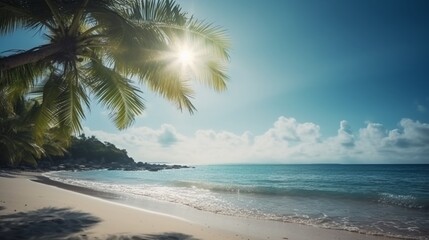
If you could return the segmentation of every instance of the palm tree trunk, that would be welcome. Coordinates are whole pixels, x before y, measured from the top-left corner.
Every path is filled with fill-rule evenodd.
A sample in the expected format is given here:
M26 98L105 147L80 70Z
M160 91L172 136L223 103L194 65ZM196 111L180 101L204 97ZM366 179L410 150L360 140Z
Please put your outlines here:
M39 48L36 50L30 50L23 52L0 58L0 71L4 71L20 66L27 64L36 62L41 60L52 55L60 52L61 50L61 45L57 44L50 44Z

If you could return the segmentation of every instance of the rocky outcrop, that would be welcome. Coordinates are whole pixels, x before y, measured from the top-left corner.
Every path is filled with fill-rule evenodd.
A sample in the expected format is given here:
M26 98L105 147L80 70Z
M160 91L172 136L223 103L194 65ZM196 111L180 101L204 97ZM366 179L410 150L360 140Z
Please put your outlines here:
M37 166L26 166L24 165L18 166L19 169L30 170L35 168L44 171L73 170L81 171L84 170L92 170L103 169L114 170L137 171L141 170L156 171L168 169L172 169L189 168L189 166L176 165L172 165L142 162L135 162L133 158L129 157L126 150L117 148L116 146L108 142L102 142L93 136L89 138L82 134L78 137L72 137L72 144L63 156L47 156L37 161Z

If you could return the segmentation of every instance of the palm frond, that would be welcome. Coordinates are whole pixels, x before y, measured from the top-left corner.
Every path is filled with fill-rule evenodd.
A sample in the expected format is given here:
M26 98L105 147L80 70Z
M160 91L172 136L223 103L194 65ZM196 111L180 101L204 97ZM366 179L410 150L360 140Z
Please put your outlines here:
M45 1L46 0L22 0L18 1L12 0L0 0L0 34L4 34L12 32L22 27L32 29L37 28L41 28L43 25L48 27L52 27L52 14Z
M93 92L98 99L98 101L107 107L111 111L110 115L116 125L119 129L123 129L129 126L134 120L136 115L141 114L144 109L144 105L140 96L139 97L140 90L131 84L131 81L125 78L113 70L96 61L92 61L87 65L88 79L88 84L92 89Z
M19 16L13 12L9 11L4 7L0 7L0 34L4 35L5 34L11 33L23 26L25 26L27 21L29 21L23 16Z
M66 147L70 146L71 142L71 138L69 133L66 134L68 135L64 135L64 133L60 128L56 127L54 127L45 132L44 141L42 146L44 150L46 155L51 156L63 156L67 151Z
M49 0L45 0L45 2L49 9L52 15L53 20L56 24L55 28L56 26L60 30L64 35L66 30L66 26L65 23L66 21L59 8L55 2L56 1Z
M0 88L0 118L5 118L11 116L9 115L13 115L13 103L10 99L8 95L8 90L3 88Z
M78 132L82 130L81 120L83 120L85 116L83 102L89 109L89 98L86 91L80 83L79 85L79 79L77 73L74 71L68 71L66 69L64 74L61 78L61 83L59 83L61 87L59 90L60 91L57 100L57 111L56 113L58 117L59 126L69 133Z
M192 114L196 109L194 105L192 104L191 99L194 93L193 91L185 79L181 75L176 72L172 71L168 68L168 63L163 64L159 61L155 62L151 62L145 63L145 67L140 68L139 77L140 75L140 81L149 87L153 91L159 94L173 103L177 105L180 110L186 109Z
M56 112L58 111L57 100L61 91L61 87L59 84L62 80L60 75L59 75L54 71L37 87L33 89L32 94L34 94L36 99L40 97L40 105L36 106L33 106L32 112L34 112L33 123L34 121L34 131L35 139L37 143L41 143L47 131L56 125L58 120L56 116Z
M199 81L213 89L219 92L222 91L226 90L227 86L228 76L226 72L226 68L224 63L214 60L211 59L206 61L203 65L200 64L196 66L196 67L200 68L197 70L192 72L196 75L196 80Z
M148 69L155 66L148 66L147 62L157 61L157 64L162 64L155 54L147 54L148 52L165 51L169 49L174 50L175 46L182 44L190 46L196 46L196 50L198 54L194 68L192 73L197 80L218 91L225 90L228 77L226 73L226 64L229 60L229 55L230 41L226 33L223 29L212 24L197 20L192 17L188 19L185 13L181 12L180 7L172 1L137 1L128 12L129 18L133 20L136 25L140 26L139 32L151 31L151 34L137 35L135 41L137 46L132 47L133 52L125 56L132 59L124 68L128 67L129 72L134 73L136 68L140 71L139 75L145 78L147 74L142 74L140 69ZM163 38L153 39L147 39L145 35L161 35ZM126 62L126 58L117 58L117 64ZM165 74L165 70L160 71ZM131 43L126 46L132 46Z
M210 53L215 54L215 56L219 57L224 60L229 60L230 39L228 38L225 30L218 26L214 26L213 24L191 18L188 22L185 30L188 35L187 36L194 39L198 41L201 41L205 44L203 45L207 50L211 50Z
M7 165L15 165L19 164L22 160L27 160L34 164L35 159L38 158L44 154L43 149L38 145L32 141L32 133L31 124L26 123L23 119L18 116L6 118L0 118L0 150L1 148L0 156L6 159L0 159L0 161L7 161Z
M174 1L166 0L156 1L144 0L139 1L135 1L128 5L128 7L125 11L129 19L145 24L145 23L154 22L172 23L176 24L181 25L186 23L186 13L184 13L179 5Z
M5 88L7 87L13 89L20 89L24 92L29 90L37 81L44 73L46 70L47 64L42 62L38 62L36 63L32 63L19 66L11 69L0 71L0 88Z

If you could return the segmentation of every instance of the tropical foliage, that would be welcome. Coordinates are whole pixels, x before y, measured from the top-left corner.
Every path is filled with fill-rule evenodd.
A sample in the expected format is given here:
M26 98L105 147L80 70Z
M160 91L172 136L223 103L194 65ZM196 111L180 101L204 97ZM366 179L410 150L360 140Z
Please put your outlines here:
M4 91L0 92L0 93L0 100L1 104L0 111L0 166L16 166L23 163L31 165L37 165L37 159L48 155L55 156L59 156L63 154L68 143L68 138L58 138L58 129L51 128L43 133L43 141L37 141L33 134L34 120L39 107L41 106L35 101L26 101L22 98L18 99L13 105L6 101Z
M52 138L63 139L82 130L81 122L93 97L110 111L110 116L119 130L128 127L145 108L138 84L142 84L176 104L180 110L185 109L191 113L196 109L191 101L193 93L189 80L197 80L218 91L225 90L227 78L225 66L229 58L229 41L222 29L187 15L174 1L162 0L0 0L0 35L12 33L21 28L43 33L45 42L39 46L23 51L9 51L7 56L0 57L0 89L3 101L8 102L9 109L16 103L23 100L25 94L31 93L30 97L36 101L27 102L32 116L30 121L15 109L2 116L2 146L10 154L27 144L29 154L35 159L43 154L43 148L38 144L48 142L46 132L56 131ZM184 50L193 57L186 62L180 60L180 56ZM29 156L17 156L12 159L23 159ZM12 144L8 138L13 139L17 144Z
M43 32L47 43L29 50L12 54L0 59L1 81L19 85L19 89L24 92L36 85L41 102L41 108L36 121L36 129L40 132L52 125L74 132L82 130L81 121L85 115L85 108L89 107L91 95L109 109L111 118L119 129L127 128L133 121L136 115L145 110L139 89L135 84L134 79L177 104L179 109L187 109L192 113L195 109L190 100L193 92L188 81L192 78L200 80L216 90L224 90L226 85L225 63L228 59L228 40L222 29L187 16L174 1L92 0L0 0L0 34L12 33L19 28L35 29ZM194 48L195 60L191 67L177 62L177 51L187 46ZM190 71L182 72L184 66Z
M100 168L105 167L109 167L113 164L130 165L135 164L134 160L127 155L127 151L123 149L119 149L111 143L107 142L102 142L94 136L86 137L83 133L77 137L72 136L70 146L67 147L67 153L62 156L48 156L41 159L40 164L45 165L48 163L53 165L57 165L61 163L71 164L76 163L87 165L99 165Z
M80 136L72 138L72 142L67 154L69 158L83 158L90 159L94 161L101 161L105 163L117 162L121 162L134 163L134 160L127 155L127 151L123 149L119 149L111 143L107 142L102 142L94 136L88 137L82 134Z

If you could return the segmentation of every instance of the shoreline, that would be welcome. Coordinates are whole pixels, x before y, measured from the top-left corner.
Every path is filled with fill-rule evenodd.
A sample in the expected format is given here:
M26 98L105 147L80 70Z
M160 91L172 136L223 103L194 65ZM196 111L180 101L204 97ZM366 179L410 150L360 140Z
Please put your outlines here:
M32 181L52 186L71 191L76 192L83 194L100 198L108 200L112 200L120 198L119 197L119 195L112 193L100 191L88 188L78 186L64 183L57 181L55 181L41 174L42 175L36 176L35 175L36 179L35 179L30 180Z
M73 234L71 233L67 236L76 239L101 239L114 236L114 239L124 239L131 236L146 236L140 239L177 239L181 240L208 239L250 239L254 240L269 239L351 239L355 240L362 239L396 239L388 237L369 235L339 230L325 229L297 224L268 221L227 216L200 211L195 209L191 210L185 206L176 206L179 210L171 208L171 204L154 203L166 211L154 211L144 206L135 206L121 200L120 196L112 193L107 193L54 181L44 176L40 173L13 173L9 176L3 172L0 176L0 228L0 235L6 236L16 232L4 230L4 218L13 216L19 213L33 212L39 209L54 208L67 208L87 213L99 220L94 226L88 226ZM177 215L177 211L187 212L186 218ZM19 192L7 186L19 187ZM34 202L36 206L29 208Z

